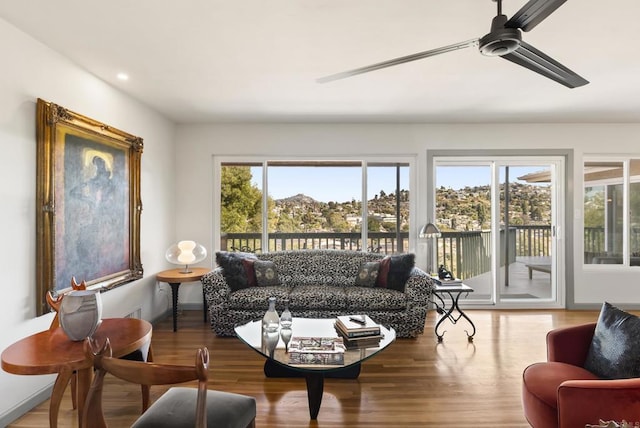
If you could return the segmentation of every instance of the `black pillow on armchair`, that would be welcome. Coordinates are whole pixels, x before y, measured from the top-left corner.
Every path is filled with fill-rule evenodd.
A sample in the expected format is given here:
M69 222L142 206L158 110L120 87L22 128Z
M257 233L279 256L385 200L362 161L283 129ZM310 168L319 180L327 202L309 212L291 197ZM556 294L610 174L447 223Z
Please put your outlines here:
M584 367L586 369L602 378L609 379L635 378L640 376L640 318L617 308L609 303L605 302L602 307L596 326L594 334Z

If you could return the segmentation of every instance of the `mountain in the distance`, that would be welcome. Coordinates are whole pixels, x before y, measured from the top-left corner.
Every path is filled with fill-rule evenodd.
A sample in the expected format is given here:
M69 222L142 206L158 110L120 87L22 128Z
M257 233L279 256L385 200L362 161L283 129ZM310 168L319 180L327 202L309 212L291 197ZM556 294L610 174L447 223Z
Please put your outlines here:
M284 202L291 203L291 202L299 204L313 204L319 202L314 199L306 195L299 193L299 194L281 199L278 199L277 202Z

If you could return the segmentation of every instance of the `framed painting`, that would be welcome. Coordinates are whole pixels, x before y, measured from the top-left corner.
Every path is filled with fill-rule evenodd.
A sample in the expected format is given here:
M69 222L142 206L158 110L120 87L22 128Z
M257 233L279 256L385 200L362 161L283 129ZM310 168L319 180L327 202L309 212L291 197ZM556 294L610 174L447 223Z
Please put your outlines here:
M86 282L87 288L106 290L142 277L143 271L140 259L140 219L142 207L140 192L140 167L143 144L142 139L71 111L58 105L39 99L37 103L37 150L36 253L37 313L41 315L50 311L46 302L46 292L63 293L70 290L71 278Z

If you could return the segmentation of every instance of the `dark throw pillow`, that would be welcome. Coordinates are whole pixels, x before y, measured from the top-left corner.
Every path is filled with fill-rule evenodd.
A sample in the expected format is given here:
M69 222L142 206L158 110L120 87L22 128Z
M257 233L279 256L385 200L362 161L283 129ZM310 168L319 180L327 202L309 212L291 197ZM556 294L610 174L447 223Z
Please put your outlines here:
M379 262L380 264L377 278L375 284L376 287L386 288L388 284L388 275L390 267L390 256L386 256Z
M390 257L389 270L387 280L387 288L396 290L404 293L405 285L415 264L415 254L411 253L406 254L388 256Z
M244 259L257 259L255 255L251 253L233 252L220 251L216 253L216 262L223 270L223 275L227 283L233 292L245 288L249 287L249 283L246 269L242 261Z
M257 286L257 282L254 268L254 264L256 259L244 258L243 257L242 262L247 278L248 287L253 287Z
M355 280L355 285L360 286L371 287L375 287L377 278L380 267L380 262L364 262L360 265L358 273Z
M268 261L256 260L254 263L254 268L256 280L258 286L268 286L279 285L280 283L277 270L275 265L272 261Z
M583 367L602 378L611 379L633 378L640 377L640 330L640 318L619 309L605 301L601 310L587 357Z

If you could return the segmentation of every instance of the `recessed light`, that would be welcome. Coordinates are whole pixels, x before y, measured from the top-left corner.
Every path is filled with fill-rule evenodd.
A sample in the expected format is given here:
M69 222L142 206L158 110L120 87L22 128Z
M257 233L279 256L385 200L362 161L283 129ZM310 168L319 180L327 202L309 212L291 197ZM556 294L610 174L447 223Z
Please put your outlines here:
M117 78L122 81L127 81L129 78L128 74L121 72L117 74Z

